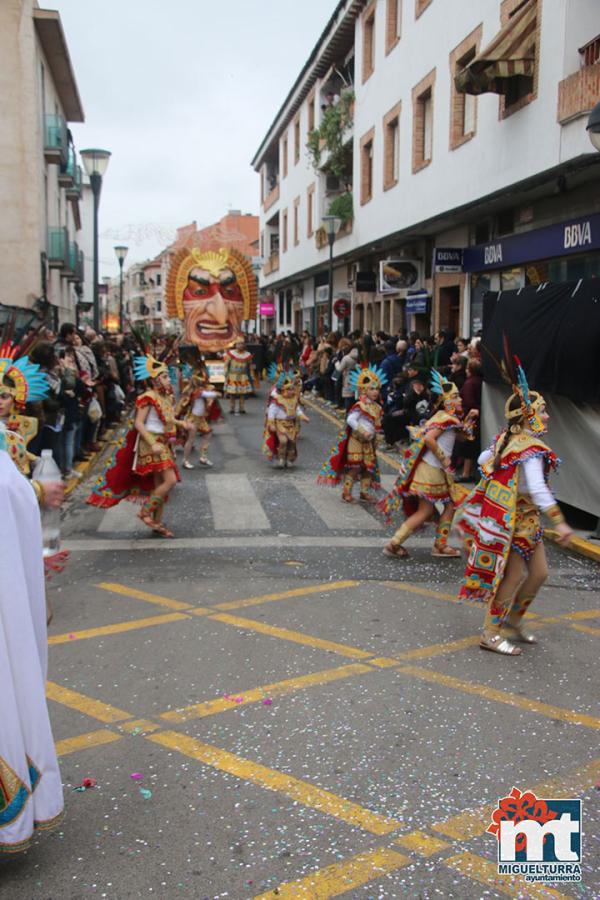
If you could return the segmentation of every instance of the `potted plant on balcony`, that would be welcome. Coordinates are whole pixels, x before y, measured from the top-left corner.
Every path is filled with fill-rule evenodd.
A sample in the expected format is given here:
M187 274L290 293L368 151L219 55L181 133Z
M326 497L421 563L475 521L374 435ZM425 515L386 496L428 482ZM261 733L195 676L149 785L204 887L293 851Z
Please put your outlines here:
M339 102L335 105L329 106L324 112L319 127L312 130L309 134L306 146L311 164L317 172L320 168L322 155L324 150L328 153L327 168L330 173L340 178L349 174L346 170L346 155L344 151L344 139L353 122L354 103L355 97L353 89L349 89L342 92Z

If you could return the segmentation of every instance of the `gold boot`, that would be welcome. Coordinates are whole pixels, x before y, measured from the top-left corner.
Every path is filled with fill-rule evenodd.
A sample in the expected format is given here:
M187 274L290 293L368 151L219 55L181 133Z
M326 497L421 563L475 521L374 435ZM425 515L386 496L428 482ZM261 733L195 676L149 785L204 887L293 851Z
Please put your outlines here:
M383 549L383 554L390 557L397 558L407 557L410 553L402 546L412 533L413 529L405 521L396 532L388 544Z
M344 478L342 496L342 501L349 503L355 503L354 499L352 495L352 491L354 480L351 475L346 475Z

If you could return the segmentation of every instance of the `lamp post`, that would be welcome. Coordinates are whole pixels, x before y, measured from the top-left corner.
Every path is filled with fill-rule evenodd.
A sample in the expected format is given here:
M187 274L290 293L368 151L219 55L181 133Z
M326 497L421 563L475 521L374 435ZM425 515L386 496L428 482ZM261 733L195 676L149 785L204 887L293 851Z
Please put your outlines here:
M128 252L128 247L119 245L114 247L115 252L119 263L120 270L119 293L119 329L120 333L124 333L123 304L123 265Z
M328 320L329 330L332 331L333 313L333 247L336 235L340 228L342 223L341 218L333 215L324 215L322 220L326 228L329 246L329 279L328 302Z
M105 150L97 149L87 149L79 152L86 172L89 177L94 199L93 257L93 326L95 331L99 331L99 306L98 283L99 278L98 269L99 260L98 245L98 208L103 176L107 168L111 153Z
M594 147L597 151L600 151L600 102L598 102L591 111L586 128L591 142Z

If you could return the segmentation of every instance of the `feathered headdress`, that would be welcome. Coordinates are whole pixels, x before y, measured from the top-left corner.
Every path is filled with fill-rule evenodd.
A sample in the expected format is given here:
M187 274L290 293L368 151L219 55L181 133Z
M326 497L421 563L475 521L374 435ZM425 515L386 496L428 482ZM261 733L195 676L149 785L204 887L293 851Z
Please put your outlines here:
M168 372L168 367L164 364L149 354L134 357L134 378L138 381L157 378L162 374Z
M371 388L377 388L379 391L388 381L388 377L380 367L373 365L351 371L348 380L349 386L361 395L367 390Z
M430 388L431 392L436 398L437 405L444 405L449 401L453 402L458 397L460 393L456 384L445 379L441 375L438 370L432 369L430 375Z
M34 402L42 400L46 397L49 391L49 383L46 374L40 370L39 365L30 361L27 354L39 340L42 325L27 338L19 344L15 343L14 339L16 331L16 314L12 314L4 325L0 337L0 388L4 391L12 394L18 407L23 407L27 401Z
M504 381L512 387L512 393L505 405L505 416L511 433L519 433L522 429L520 420L525 419L534 433L540 434L546 432L546 425L541 419L539 414L541 407L545 405L545 400L540 393L530 390L526 374L518 356L514 355L511 351L507 335L503 333L503 359L500 363L487 347L483 346L498 368ZM513 402L516 397L519 401L518 406Z
M272 362L267 369L267 378L274 383L277 390L281 390L294 384L299 377L299 373L293 364L286 366Z

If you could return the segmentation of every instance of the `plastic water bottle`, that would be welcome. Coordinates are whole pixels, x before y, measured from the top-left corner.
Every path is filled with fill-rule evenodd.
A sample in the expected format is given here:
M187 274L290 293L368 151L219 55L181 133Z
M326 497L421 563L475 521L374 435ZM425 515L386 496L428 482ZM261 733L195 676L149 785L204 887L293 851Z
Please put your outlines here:
M61 520L59 508L42 508L41 513L42 521L43 553L44 557L52 556L60 551L60 526ZM34 468L32 478L42 483L62 481L61 473L54 460L50 449L44 449L41 454L41 458Z

